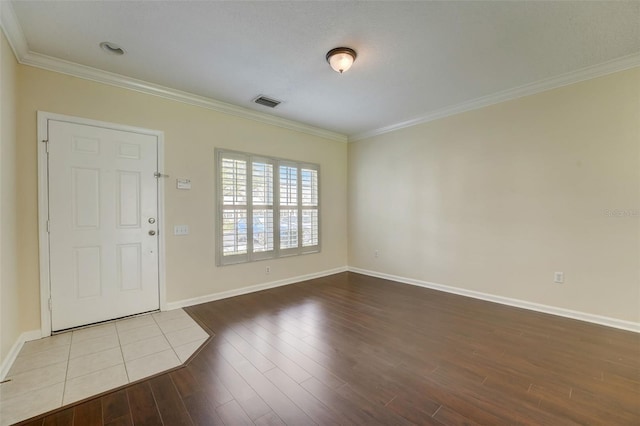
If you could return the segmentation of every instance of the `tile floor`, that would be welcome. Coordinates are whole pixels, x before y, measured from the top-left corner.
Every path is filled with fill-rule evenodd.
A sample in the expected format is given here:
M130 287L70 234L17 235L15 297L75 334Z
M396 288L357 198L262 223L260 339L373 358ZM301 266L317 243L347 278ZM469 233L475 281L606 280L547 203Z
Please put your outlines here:
M11 380L0 385L0 426L8 425L149 376L177 366L186 361L208 338L208 334L182 309L155 313L73 331L26 343L16 359L5 380Z

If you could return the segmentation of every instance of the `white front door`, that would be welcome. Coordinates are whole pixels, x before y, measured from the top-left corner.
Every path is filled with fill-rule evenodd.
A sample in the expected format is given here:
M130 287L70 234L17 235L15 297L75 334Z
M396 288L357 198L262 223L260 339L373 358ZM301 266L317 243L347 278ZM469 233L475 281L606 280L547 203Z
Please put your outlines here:
M158 171L158 136L48 119L49 259L51 302L51 329L55 331L159 309L158 236L158 182L154 174Z

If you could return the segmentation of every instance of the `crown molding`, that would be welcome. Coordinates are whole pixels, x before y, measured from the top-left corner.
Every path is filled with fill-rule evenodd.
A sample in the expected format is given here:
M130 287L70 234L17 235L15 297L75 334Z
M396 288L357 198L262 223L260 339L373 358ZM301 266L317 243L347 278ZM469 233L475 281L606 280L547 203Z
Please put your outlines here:
M0 24L18 61L22 64L36 67L81 78L160 97L292 130L341 142L348 142L360 140L429 122L442 118L553 89L609 74L640 66L640 53L630 55L568 73L474 99L436 110L402 122L355 134L349 136L335 132L223 102L210 98L128 77L29 51L27 43L10 1L0 0Z
M121 75L30 51L23 32L10 1L0 1L0 24L10 44L19 63L84 79L131 90L164 98L267 124L333 140L344 142L349 141L346 135L268 114L223 102L210 98L132 78Z
M28 52L28 45L21 26L15 14L12 4L8 1L0 1L0 25L13 51L15 56L18 60Z
M338 133L252 110L191 93L182 91L90 67L29 51L25 56L19 59L20 63L85 79L160 97L259 122L342 142L347 142L347 136Z
M433 111L406 121L349 136L349 142L360 140L425 123L464 112L481 108L502 102L542 92L613 73L640 66L640 53L637 53L585 68L514 88L506 90Z

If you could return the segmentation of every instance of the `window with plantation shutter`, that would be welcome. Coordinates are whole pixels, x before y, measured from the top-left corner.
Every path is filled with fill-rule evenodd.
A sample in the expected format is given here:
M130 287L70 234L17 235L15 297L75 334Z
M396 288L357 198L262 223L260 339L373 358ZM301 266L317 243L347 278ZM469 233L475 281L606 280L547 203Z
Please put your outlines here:
M223 252L225 256L233 256L246 254L247 250L247 229L241 225L246 222L247 214L247 174L246 161L236 158L228 157L223 159L220 166L222 187L222 227L221 231Z
M280 223L280 250L298 249L298 169L296 166L284 165L279 166L280 193L279 213Z
M316 252L320 251L319 212L319 165L229 151L216 150L218 188L217 265L223 265Z
M256 253L261 252L270 252L274 250L274 207L273 200L274 196L273 187L273 181L274 177L273 164L269 162L259 162L253 161L252 166L253 218L253 239L254 243L252 252Z
M319 195L318 190L318 173L317 169L305 168L301 168L301 203L302 207L301 211L302 221L302 247L313 247L319 245L319 240L318 209L319 205L318 200Z

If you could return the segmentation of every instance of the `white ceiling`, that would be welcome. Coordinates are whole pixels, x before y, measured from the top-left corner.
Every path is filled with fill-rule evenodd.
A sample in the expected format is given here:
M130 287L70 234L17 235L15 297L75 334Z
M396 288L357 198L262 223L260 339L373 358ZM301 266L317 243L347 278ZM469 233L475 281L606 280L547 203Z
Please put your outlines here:
M175 1L13 1L13 7L30 51L169 87L351 136L418 118L475 99L640 53L640 2L492 2L437 2L243 1L213 2ZM326 51L339 46L352 47L359 55L352 69L343 75L336 74L325 61ZM284 102L273 111L251 102L260 93ZM103 41L115 42L127 50L124 56L108 55L97 46Z

